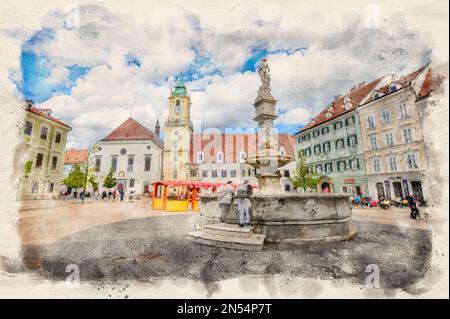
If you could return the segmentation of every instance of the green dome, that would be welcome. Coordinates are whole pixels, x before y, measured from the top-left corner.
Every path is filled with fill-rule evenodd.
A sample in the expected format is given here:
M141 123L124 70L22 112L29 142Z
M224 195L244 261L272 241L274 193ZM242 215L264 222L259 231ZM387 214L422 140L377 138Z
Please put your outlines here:
M172 92L172 96L183 96L187 95L187 90L183 81L181 80L180 80L176 83L175 87Z

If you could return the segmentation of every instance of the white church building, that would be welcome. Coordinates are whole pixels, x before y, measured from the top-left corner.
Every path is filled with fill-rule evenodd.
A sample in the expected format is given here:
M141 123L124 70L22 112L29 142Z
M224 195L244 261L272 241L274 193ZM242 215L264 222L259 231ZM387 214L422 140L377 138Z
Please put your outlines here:
M117 128L104 138L96 143L89 151L89 163L95 167L100 192L109 190L102 185L111 168L117 183L116 188L122 189L126 192L134 191L136 194L140 194L151 191L151 184L161 179L162 165L162 156L163 142L159 136L160 131L159 120L156 124L154 133L151 131L131 117L130 117Z

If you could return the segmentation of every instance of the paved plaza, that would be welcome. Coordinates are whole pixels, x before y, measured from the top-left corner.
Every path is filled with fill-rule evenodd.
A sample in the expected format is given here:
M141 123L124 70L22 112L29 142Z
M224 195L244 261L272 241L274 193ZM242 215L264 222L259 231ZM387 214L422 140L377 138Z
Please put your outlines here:
M74 263L79 266L81 281L109 282L124 279L131 279L146 282L154 278L185 278L203 281L209 289L214 289L214 282L246 275L278 274L303 278L346 279L358 285L364 285L367 275L366 268L369 264L378 266L381 274L380 283L381 288L407 288L422 278L429 268L431 256L431 232L428 228L429 219L424 210L421 221L410 220L408 209L392 208L386 211L378 208L353 209L353 223L359 232L352 241L317 244L298 244L266 245L262 252L233 250L198 245L186 239L186 234L195 228L197 212L169 213L151 210L148 200L137 200L133 202L89 201L83 204L76 200L63 201L48 201L24 202L20 216L19 230L25 267L46 279L63 280L67 277L66 266Z

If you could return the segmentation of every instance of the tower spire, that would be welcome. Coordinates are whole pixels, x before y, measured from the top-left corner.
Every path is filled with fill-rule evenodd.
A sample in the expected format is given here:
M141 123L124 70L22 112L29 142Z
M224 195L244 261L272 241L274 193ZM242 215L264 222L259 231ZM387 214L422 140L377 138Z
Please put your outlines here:
M158 136L160 136L160 126L159 121L159 117L158 115L155 127L155 134Z

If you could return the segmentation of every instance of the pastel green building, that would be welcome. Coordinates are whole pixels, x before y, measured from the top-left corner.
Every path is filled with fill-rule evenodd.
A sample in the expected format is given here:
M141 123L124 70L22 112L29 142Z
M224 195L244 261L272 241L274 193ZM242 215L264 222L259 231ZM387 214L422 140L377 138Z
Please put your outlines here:
M358 106L377 84L379 79L368 84L362 83L355 87L345 96L337 96L333 102L295 135L297 157L303 154L311 170L325 175L318 186L318 192L330 192L354 194L366 194L368 185L365 167L359 116L355 111Z

